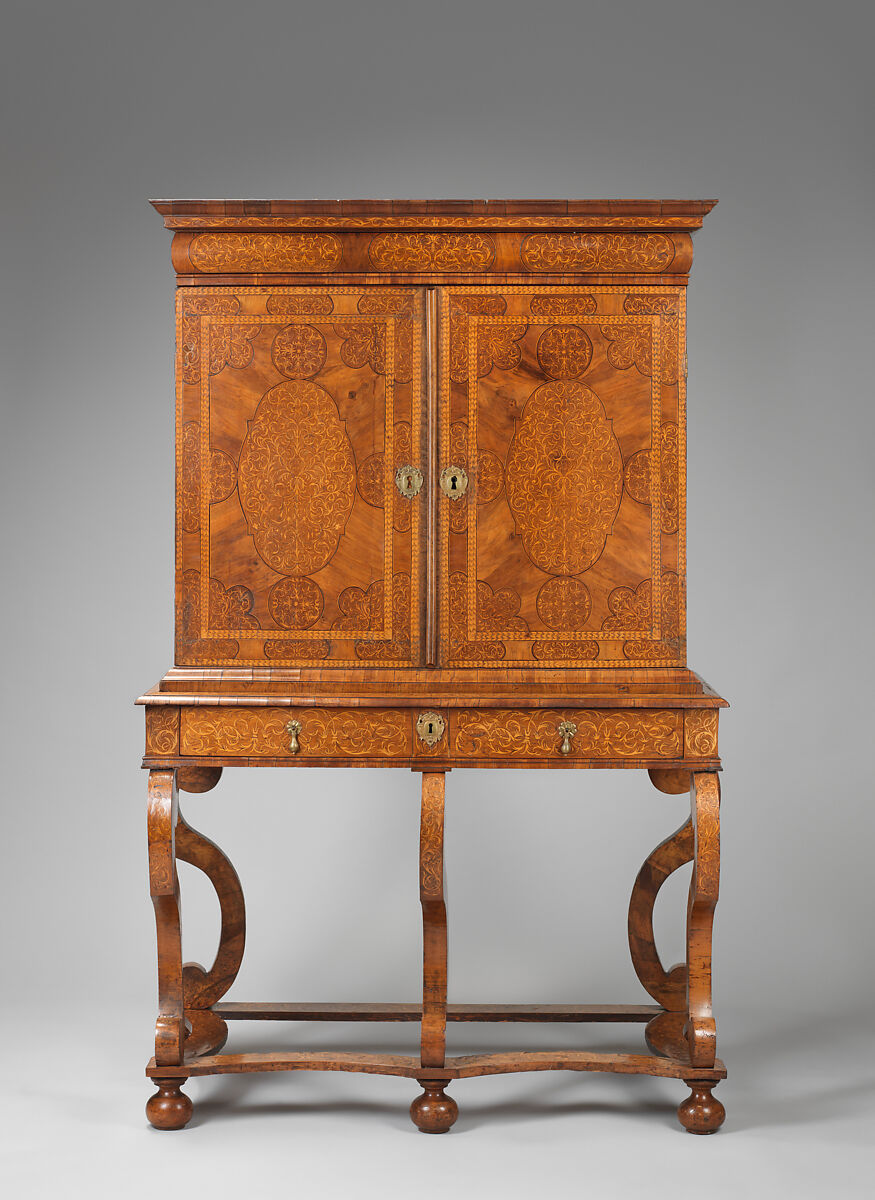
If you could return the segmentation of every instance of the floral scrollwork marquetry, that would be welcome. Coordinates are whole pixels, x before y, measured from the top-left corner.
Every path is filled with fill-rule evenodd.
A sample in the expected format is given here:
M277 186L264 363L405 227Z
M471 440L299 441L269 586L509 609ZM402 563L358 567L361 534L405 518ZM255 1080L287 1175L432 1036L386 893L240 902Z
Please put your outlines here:
M249 425L238 464L238 489L243 510L258 553L276 572L303 577L321 569L333 556L352 509L355 489L355 463L352 447L332 396L320 386L305 380L293 380L277 385L264 394Z
M309 628L318 620L324 608L324 596L318 584L311 579L304 577L285 577L273 585L268 596L268 609L276 625L282 628L292 630Z
M624 310L629 316L660 317L660 377L663 382L672 384L677 381L679 366L679 301L675 294L631 294L624 299ZM641 374L650 377L654 374L653 355L653 341L650 322L639 324L607 325L601 327L601 332L607 343L607 357L612 366L622 370L628 369L634 365Z
M595 314L597 310L597 302L595 296L590 294L562 295L537 295L532 297L530 301L530 311L533 316L545 317L554 320L570 319Z
M454 749L457 754L484 757L529 757L558 756L560 743L557 731L562 720L572 719L577 727L568 757L580 759L635 758L668 758L680 756L682 715L676 711L646 711L560 712L544 710L531 712L512 710L460 710L456 716Z
M425 271L429 270L463 272L485 270L491 265L495 255L495 243L489 235L472 232L460 233L434 233L399 232L379 234L371 239L368 252L372 264L378 271Z
M444 789L429 789L423 788L422 799L420 833L420 891L423 896L442 896L443 890Z
M626 641L623 648L624 655L628 660L649 659L676 659L680 653L680 580L675 572L666 571L662 574L660 584L660 641L640 637ZM602 630L649 630L654 624L652 579L643 580L635 589L626 586L615 588L608 596L609 615L602 622Z
M382 452L369 455L358 468L357 483L358 491L367 504L379 509L384 509L385 483L385 456ZM412 448L412 431L409 422L397 422L394 426L393 446L394 470L417 460ZM400 532L407 532L411 527L414 506L408 497L402 496L393 486L393 526Z
M236 585L226 588L218 579L210 578L208 584L208 609L206 626L202 626L201 599L201 574L195 570L188 570L180 576L177 601L177 634L181 661L187 665L213 663L236 658L240 644L233 638L205 638L201 635L207 629L211 632L243 633L260 627L260 622L253 612L254 598L250 589L242 585Z
M522 243L521 258L526 269L536 272L574 271L611 272L621 271L636 272L663 272L675 257L675 248L671 238L661 233L639 234L584 233L580 232L531 233Z
M536 352L539 364L546 375L552 378L575 378L584 373L592 360L593 348L590 338L579 325L551 325L539 336Z
M718 727L718 713L716 709L688 709L685 714L685 728L684 735L686 754L690 757L713 758L717 753Z
M250 233L222 232L195 234L188 250L189 259L198 271L208 273L289 272L332 271L339 265L342 255L341 241L330 233Z
M450 660L482 662L498 661L506 656L505 642L497 640L468 640L468 578L459 572L450 575L448 587L449 639L449 656ZM497 633L527 636L529 631L528 623L518 615L521 603L520 596L511 588L495 590L485 581L478 579L476 588L477 606L475 627L478 633Z
M661 427L659 438L659 453L661 528L664 533L677 532L679 519L679 430L677 424L669 423ZM651 448L634 453L627 462L624 473L625 490L637 503L650 506L654 452Z
M200 425L196 422L187 422L181 429L180 463L178 487L178 510L180 523L184 532L196 532L200 525L201 475ZM209 474L210 484L210 504L220 503L234 491L237 479L236 465L230 455L221 450L211 449Z
M273 340L271 353L274 364L283 375L296 379L313 377L322 369L326 360L326 343L323 334L312 324L291 324L280 331Z
M599 645L597 641L591 640L569 640L547 641L535 640L532 645L532 655L535 660L546 662L555 662L560 661L571 662L595 660L599 654Z
M547 581L539 590L536 600L536 608L538 615L548 629L559 631L579 631L586 627L592 607L592 600L589 590L583 582L573 577L557 576Z
M178 753L179 735L179 708L175 706L157 705L148 705L146 711L146 754L157 756L172 755Z
M288 723L293 711L285 707L269 708L237 706L231 708L191 708L186 710L182 728L182 753L189 755L209 755L289 757ZM410 719L405 711L374 709L348 710L308 709L297 713L301 728L299 734L300 754L303 759L340 754L352 756L388 757L394 754L409 754L411 745Z
M181 375L184 383L198 383L201 372L201 317L207 316L215 318L238 315L240 308L240 300L233 296L185 295L182 299L179 346ZM219 321L211 321L209 325L208 369L209 375L217 375L227 364L238 370L248 366L253 356L252 339L260 332L257 324L230 323L224 324Z
M275 315L298 316L328 316L333 312L334 304L333 296L327 294L288 294L279 293L268 296L266 304L268 312Z
M348 366L360 369L368 364L376 374L386 375L387 370L387 319L371 321L356 320L336 323L334 327L338 336L343 339L340 352L342 361ZM408 318L395 317L394 322L394 379L399 382L409 382L412 377L413 339L414 322Z
M455 382L465 382L469 375L469 342L472 335L470 317L486 318L504 315L507 306L505 298L497 295L467 296L453 295L450 307L450 377ZM496 366L500 369L511 370L517 367L521 360L520 342L527 332L527 323L491 324L484 318L477 322L477 378L483 378Z
M381 639L362 639L354 642L355 656L364 661L388 661L409 659L411 652L411 581L409 573L398 572L393 576L391 603L391 631L385 631L385 581L381 579L371 584L368 588L348 587L340 593L337 603L342 615L332 623L335 630L364 631L383 631L390 635Z
M325 659L330 654L330 642L325 639L302 640L288 639L266 639L263 649L265 657L271 660L282 660L298 662L302 661L319 661Z
M572 380L551 381L535 390L527 401L508 454L505 471L507 499L526 553L537 567L551 574L575 575L589 568L601 555L619 509L622 492L622 460L619 445L600 399L588 386Z

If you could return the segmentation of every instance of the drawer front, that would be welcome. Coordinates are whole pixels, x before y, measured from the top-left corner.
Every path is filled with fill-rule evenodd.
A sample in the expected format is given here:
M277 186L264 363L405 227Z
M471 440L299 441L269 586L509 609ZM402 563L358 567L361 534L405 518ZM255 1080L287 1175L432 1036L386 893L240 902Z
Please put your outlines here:
M287 758L291 760L337 757L385 758L410 756L411 752L411 718L405 710L363 709L302 709L231 706L220 708L185 708L181 715L180 752L184 756ZM297 751L293 750L293 738L289 722L297 722Z
M555 710L522 711L518 710L462 709L453 715L453 753L460 758L501 758L573 760L681 758L683 754L683 713L675 710L605 710L601 711Z

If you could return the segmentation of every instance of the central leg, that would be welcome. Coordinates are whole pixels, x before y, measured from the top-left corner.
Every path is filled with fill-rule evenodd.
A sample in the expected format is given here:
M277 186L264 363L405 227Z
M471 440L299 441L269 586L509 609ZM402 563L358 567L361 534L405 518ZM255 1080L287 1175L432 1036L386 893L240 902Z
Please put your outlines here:
M424 772L422 776L422 797L420 839L420 898L423 921L423 993L421 1031L421 1066L439 1069L445 1065L447 982L447 922L443 851L444 823L445 774L441 772ZM423 1078L418 1080L425 1091L411 1105L411 1118L423 1133L445 1133L457 1119L458 1111L455 1101L444 1094L448 1079Z

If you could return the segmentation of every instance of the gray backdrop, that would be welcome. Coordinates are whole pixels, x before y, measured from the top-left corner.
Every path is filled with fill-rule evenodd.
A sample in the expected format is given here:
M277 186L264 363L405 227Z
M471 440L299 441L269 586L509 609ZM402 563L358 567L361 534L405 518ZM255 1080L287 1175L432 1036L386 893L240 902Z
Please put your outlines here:
M406 1196L416 1174L420 1195L637 1195L682 1187L687 1172L711 1179L711 1195L863 1195L866 1113L872 1111L871 750L872 277L871 4L793 3L386 2L6 2L3 28L4 162L2 232L4 611L4 1058L15 1074L2 1091L8 1147L3 1167L19 1195L155 1194L160 1176L255 1194ZM734 704L723 718L724 876L715 947L715 985L729 1122L718 1139L685 1138L673 1120L683 1089L671 1082L544 1074L456 1084L462 1115L450 1139L421 1139L405 1116L414 1088L396 1080L310 1075L191 1083L198 1116L186 1134L153 1134L141 1116L154 1007L154 939L145 868L142 713L131 704L171 664L173 515L171 272L168 235L146 197L720 197L699 235L689 295L689 661ZM447 781L452 1000L621 1001L642 997L627 960L624 925L628 891L642 858L681 821L686 800L657 794L641 774L454 772ZM403 771L228 772L216 792L186 800L187 817L229 850L246 887L252 932L235 994L240 999L408 999L420 988L416 778ZM237 1044L412 1045L418 1027L252 1027L232 1031ZM451 1048L603 1043L599 1030L451 1030ZM184 867L188 956L210 958L218 923L208 886ZM673 879L657 916L667 959L681 956L684 879ZM639 1045L635 1027L605 1037Z

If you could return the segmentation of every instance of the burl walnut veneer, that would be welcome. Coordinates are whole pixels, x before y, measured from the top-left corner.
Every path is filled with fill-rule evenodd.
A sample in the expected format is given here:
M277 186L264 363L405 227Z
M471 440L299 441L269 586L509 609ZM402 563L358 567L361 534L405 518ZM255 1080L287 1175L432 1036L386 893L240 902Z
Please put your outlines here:
M159 1017L149 1075L159 1088L146 1110L157 1128L180 1129L193 1111L181 1088L187 1077L248 1071L343 1070L411 1077L423 1087L410 1112L420 1130L443 1133L458 1115L445 1089L453 1078L518 1071L600 1071L679 1078L691 1089L678 1114L691 1133L714 1132L725 1114L710 1090L723 1076L711 1007L711 935L719 873L718 713L726 703L685 665L685 301L693 239L713 201L422 202L160 201L176 272L176 666L145 697L150 881L158 932ZM628 941L636 974L654 1003L621 1006L448 1004L443 844L445 772L454 767L645 768L661 793L691 793L691 818L647 857L631 892ZM176 791L207 792L227 766L402 766L422 773L420 881L424 950L422 1003L223 1003L241 964L245 932L243 890L227 857L180 816ZM643 1022L649 1053L519 1052L446 1057L446 1021ZM418 1021L422 1048L416 1056L327 1051L221 1054L229 1020ZM211 969L182 961L177 860L193 864L209 876L221 904L221 941ZM654 945L652 907L666 877L691 861L686 962L666 970Z

